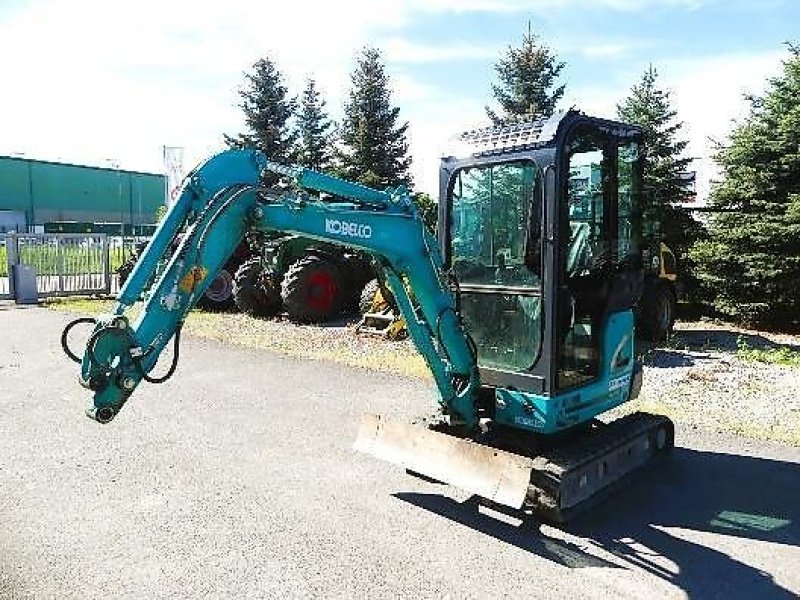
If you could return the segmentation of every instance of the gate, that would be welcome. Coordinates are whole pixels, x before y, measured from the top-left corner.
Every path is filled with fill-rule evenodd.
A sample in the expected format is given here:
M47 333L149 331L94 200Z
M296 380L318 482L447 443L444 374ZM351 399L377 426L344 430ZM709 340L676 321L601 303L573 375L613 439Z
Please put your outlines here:
M4 270L0 265L0 298L14 298L14 265L21 265L35 270L38 296L42 297L99 294L110 293L111 279L109 264L109 244L106 234L27 234L8 234L4 236L6 257ZM3 245L3 236L0 236L0 245Z

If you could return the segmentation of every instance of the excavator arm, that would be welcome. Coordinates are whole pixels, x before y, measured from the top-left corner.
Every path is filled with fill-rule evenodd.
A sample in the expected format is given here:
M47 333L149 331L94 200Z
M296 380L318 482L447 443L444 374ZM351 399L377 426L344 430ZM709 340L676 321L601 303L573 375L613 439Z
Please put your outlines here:
M188 175L178 197L120 293L112 313L97 319L82 358L69 354L81 363L80 383L94 393L93 404L86 414L104 424L114 418L142 380L158 384L171 376L177 366L181 327L187 314L249 230L271 230L298 234L367 251L376 259L408 324L410 335L433 373L444 412L453 421L473 429L477 423L475 396L479 383L474 349L457 316L454 298L445 280L439 250L404 189L380 191L303 168L275 164L257 151L220 152ZM172 338L174 346L172 364L163 377L151 375L159 357ZM273 172L292 182L291 188L265 188L260 186L263 172ZM131 322L128 310L143 294L146 300L138 317ZM163 268L169 247L182 231L181 243ZM323 192L343 201L323 202L308 192ZM65 347L70 325L62 337ZM147 285L163 266L153 285Z

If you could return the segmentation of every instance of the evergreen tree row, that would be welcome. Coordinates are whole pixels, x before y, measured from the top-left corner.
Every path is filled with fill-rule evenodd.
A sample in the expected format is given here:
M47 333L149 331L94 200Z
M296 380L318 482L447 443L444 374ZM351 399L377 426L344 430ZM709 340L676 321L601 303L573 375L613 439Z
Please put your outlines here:
M733 128L726 145L720 145L715 159L722 172L722 178L712 189L709 202L714 211L708 227L708 239L697 243L690 254L697 265L697 274L707 291L714 308L725 316L746 323L759 323L781 328L800 326L800 46L790 45L788 58L783 62L782 74L770 80L764 96L749 96L750 110L748 116Z
M392 106L390 86L379 51L366 47L357 58L357 66L351 74L351 89L344 107L344 119L338 129L328 115L326 105L314 79L308 79L300 99L290 96L283 77L271 59L263 58L255 63L251 71L245 74L245 83L238 93L246 127L246 133L224 136L226 144L233 148L255 148L264 152L270 159L284 163L297 163L316 170L329 171L380 189L411 184L409 155L407 138L408 122L399 122L399 108Z
M683 125L677 118L669 92L658 87L657 72L651 65L644 73L640 82L633 86L629 95L617 107L617 116L621 121L642 126L647 152L643 173L648 209L645 214L650 241L663 240L678 256L679 276L689 291L694 291L696 286L688 253L693 244L703 235L702 225L677 205L690 197L684 176L692 160L684 155L687 143L681 136ZM491 87L494 98L501 108L498 112L487 106L486 113L493 123L499 125L552 115L565 92L565 85L557 82L565 63L531 31L530 23L519 47L509 47L494 67L498 82Z
M750 97L750 115L731 132L727 146L719 146L716 158L724 177L711 188L710 205L714 213L706 228L678 205L690 197L684 176L691 160L685 154L687 144L669 92L659 86L657 69L650 66L617 107L617 119L643 127L647 149L644 174L645 190L654 201L651 216L660 237L678 255L679 275L694 297L707 299L718 312L741 321L777 324L800 321L800 116L800 48L792 45L782 75L770 81L764 97ZM314 81L310 79L299 100L290 95L276 66L267 58L257 61L239 93L247 132L224 138L231 147L257 147L277 161L296 162L320 170L327 170L377 188L411 184L407 122L400 120L399 109L392 104L389 82L379 51L368 47L358 55L341 124L337 128L326 113L326 105ZM558 80L565 65L529 28L519 47L510 46L495 65L497 81L490 87L498 108L485 107L488 117L497 125L553 114L566 89ZM436 204L428 195L416 194L416 199L431 222L435 220Z
M715 159L722 172L722 179L713 184L709 200L711 215L707 228L679 205L690 198L684 177L691 161L685 154L687 143L682 136L683 123L678 120L669 92L658 86L658 73L651 65L617 108L618 119L643 127L647 151L644 170L644 188L650 203L649 221L657 228L655 235L669 245L678 257L679 276L691 300L708 303L716 313L746 324L763 324L783 328L800 326L800 46L791 44L781 75L770 80L764 96L749 96L750 115L732 129L726 145L719 145ZM499 82L491 88L501 110L498 114L487 106L487 115L497 124L553 113L566 88L555 81L565 64L529 30L518 49L511 47L495 67Z

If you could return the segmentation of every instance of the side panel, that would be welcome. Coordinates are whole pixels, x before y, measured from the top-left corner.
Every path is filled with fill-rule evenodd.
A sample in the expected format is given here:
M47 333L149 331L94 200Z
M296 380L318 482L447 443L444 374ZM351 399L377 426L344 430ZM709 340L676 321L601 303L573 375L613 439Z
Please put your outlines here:
M500 424L544 434L554 433L577 424L590 421L598 415L629 400L634 364L633 315L630 310L610 314L602 344L602 370L597 380L589 385L552 397L526 393L512 389L497 388L495 392L496 404L495 421Z

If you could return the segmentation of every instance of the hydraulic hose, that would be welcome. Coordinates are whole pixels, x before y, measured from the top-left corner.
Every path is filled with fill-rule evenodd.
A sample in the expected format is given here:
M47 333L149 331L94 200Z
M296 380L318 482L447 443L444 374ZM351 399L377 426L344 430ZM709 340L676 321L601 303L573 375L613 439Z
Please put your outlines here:
M62 332L60 340L62 349L67 356L73 361L80 364L82 359L72 352L68 344L68 336L73 327L79 324L85 323L96 324L96 319L89 317L82 317L72 321L66 326Z
M171 364L167 372L162 377L150 377L144 370L141 364L141 357L134 357L134 364L136 367L143 380L149 383L158 384L164 383L174 375L179 361L180 337L182 326L182 324L179 324L175 331L173 338L173 355Z
M134 357L133 361L142 379L150 383L157 384L163 383L172 377L177 368L180 350L180 338L182 323L176 329L173 339L173 355L170 367L164 375L159 377L151 377L144 370L141 364L141 357ZM68 347L68 336L71 330L76 326L83 323L96 324L96 319L88 317L83 317L71 321L63 330L61 336L61 347L65 354L73 361L80 364L82 360ZM92 334L87 344L87 355L91 363L95 366L101 366L94 352L94 346L102 334L108 333L110 329L116 333L124 335L123 331L115 328L102 328ZM146 356L149 352L142 355Z

